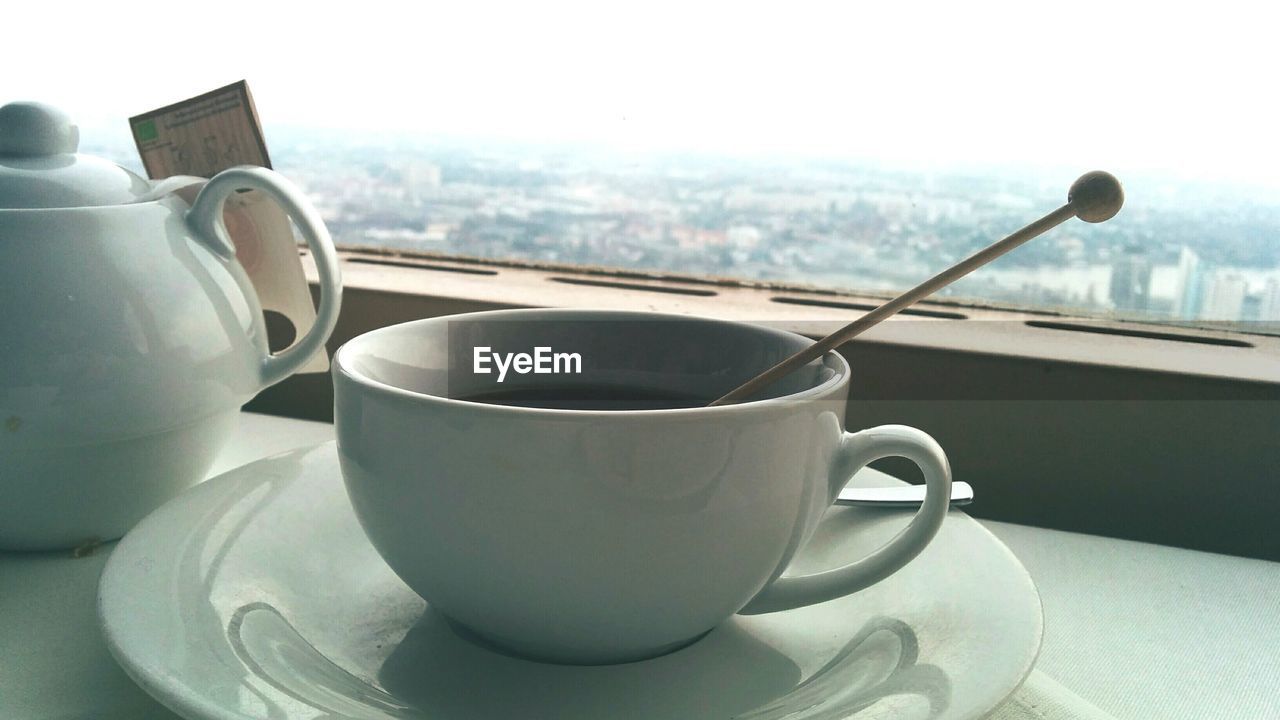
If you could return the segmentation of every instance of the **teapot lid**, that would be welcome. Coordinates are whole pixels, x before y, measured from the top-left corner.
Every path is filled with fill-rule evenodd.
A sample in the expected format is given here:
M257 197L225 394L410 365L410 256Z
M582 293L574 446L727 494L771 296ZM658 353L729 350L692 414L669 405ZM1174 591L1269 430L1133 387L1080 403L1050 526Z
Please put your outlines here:
M0 107L0 209L62 208L117 205L146 199L152 188L151 182L128 170L102 158L77 153L80 130L65 113L49 105L31 102L14 102Z

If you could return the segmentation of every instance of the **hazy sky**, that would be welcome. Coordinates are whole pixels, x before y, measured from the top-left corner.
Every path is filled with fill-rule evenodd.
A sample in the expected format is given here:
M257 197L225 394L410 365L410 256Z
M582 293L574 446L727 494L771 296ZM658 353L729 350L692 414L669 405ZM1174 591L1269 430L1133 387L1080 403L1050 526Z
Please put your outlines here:
M525 139L583 139L627 147L869 157L894 162L1018 162L1157 171L1280 185L1277 16L1267 3L986 2L749 3L385 3L186 2L145 3L42 2L7 6L0 55L0 99L39 99L61 105L88 123L114 122L242 78L248 78L264 123L348 127L360 132L383 127Z

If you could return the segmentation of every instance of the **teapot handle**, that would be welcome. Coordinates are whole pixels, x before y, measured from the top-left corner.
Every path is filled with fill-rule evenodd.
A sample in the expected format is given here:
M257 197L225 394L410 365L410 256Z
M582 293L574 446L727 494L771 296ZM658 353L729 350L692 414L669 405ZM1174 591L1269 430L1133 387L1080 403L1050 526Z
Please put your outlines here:
M223 259L229 261L235 258L235 250L223 223L223 210L225 202L232 193L242 189L258 190L273 198L296 225L310 250L317 269L321 291L315 322L306 334L289 348L275 355L267 354L260 364L260 388L265 388L282 380L296 371L321 349L335 327L341 305L342 287L339 267L333 243L318 213L297 188L281 175L263 167L241 166L225 170L211 179L200 191L186 217L197 238Z

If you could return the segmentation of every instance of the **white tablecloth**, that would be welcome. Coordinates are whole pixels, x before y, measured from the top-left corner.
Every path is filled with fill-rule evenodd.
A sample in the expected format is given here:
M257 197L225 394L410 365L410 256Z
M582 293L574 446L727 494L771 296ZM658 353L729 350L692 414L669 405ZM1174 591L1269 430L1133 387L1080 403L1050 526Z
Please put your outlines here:
M1036 669L1120 720L1280 720L1280 563L1262 561L1003 523L983 522L1009 546L1031 574L1041 595L1045 617L1045 638ZM981 482L973 479L977 496L981 498Z

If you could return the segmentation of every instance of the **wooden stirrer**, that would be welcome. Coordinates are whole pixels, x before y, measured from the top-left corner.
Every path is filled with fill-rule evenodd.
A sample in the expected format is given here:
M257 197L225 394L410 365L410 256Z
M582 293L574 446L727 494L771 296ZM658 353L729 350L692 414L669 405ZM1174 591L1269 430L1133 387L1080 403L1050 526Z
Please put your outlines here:
M1094 171L1081 176L1069 189L1067 204L939 273L761 373L713 402L709 406L732 404L743 400L795 370L931 294L1037 236L1073 217L1092 223L1099 223L1114 217L1123 205L1123 191L1118 179L1104 171Z

